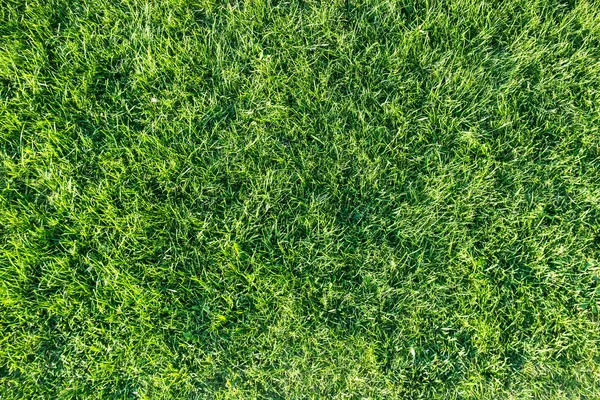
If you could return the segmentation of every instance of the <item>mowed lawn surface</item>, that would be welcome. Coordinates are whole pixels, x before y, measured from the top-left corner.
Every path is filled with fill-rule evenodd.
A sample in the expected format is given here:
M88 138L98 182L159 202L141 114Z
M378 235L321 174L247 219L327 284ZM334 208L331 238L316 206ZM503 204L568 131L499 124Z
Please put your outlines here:
M206 0L0 0L0 399L599 399L600 391L600 4L591 0L350 0L346 1Z

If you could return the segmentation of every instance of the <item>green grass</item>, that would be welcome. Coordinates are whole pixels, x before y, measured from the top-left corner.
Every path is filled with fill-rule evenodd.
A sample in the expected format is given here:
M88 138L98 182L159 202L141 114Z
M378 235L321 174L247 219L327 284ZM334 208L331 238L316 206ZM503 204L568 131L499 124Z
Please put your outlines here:
M28 399L600 399L600 5L597 1L519 0L289 0L0 0L0 399Z

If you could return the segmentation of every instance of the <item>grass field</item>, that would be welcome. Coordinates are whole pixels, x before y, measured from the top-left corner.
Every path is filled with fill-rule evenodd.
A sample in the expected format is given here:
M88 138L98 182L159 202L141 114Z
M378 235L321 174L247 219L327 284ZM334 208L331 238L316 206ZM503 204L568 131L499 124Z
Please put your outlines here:
M592 0L309 0L0 0L0 399L600 399L600 3Z

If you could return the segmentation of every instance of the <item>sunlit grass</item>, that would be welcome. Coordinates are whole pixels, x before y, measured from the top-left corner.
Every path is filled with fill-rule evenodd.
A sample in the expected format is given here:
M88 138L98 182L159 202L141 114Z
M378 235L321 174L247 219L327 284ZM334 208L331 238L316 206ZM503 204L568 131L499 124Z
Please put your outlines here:
M594 1L518 0L227 1L143 0L0 0L0 399L140 398L157 399L364 399L592 399L600 397L600 325L600 6Z

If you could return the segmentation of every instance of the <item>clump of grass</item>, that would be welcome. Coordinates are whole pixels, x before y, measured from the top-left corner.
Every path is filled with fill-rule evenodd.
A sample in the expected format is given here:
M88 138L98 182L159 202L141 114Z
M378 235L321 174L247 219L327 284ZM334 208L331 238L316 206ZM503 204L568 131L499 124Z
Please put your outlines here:
M595 2L546 0L222 1L145 0L31 1L0 0L0 398L414 398L467 399L530 398L596 398L600 392L598 303L600 299L600 12Z

